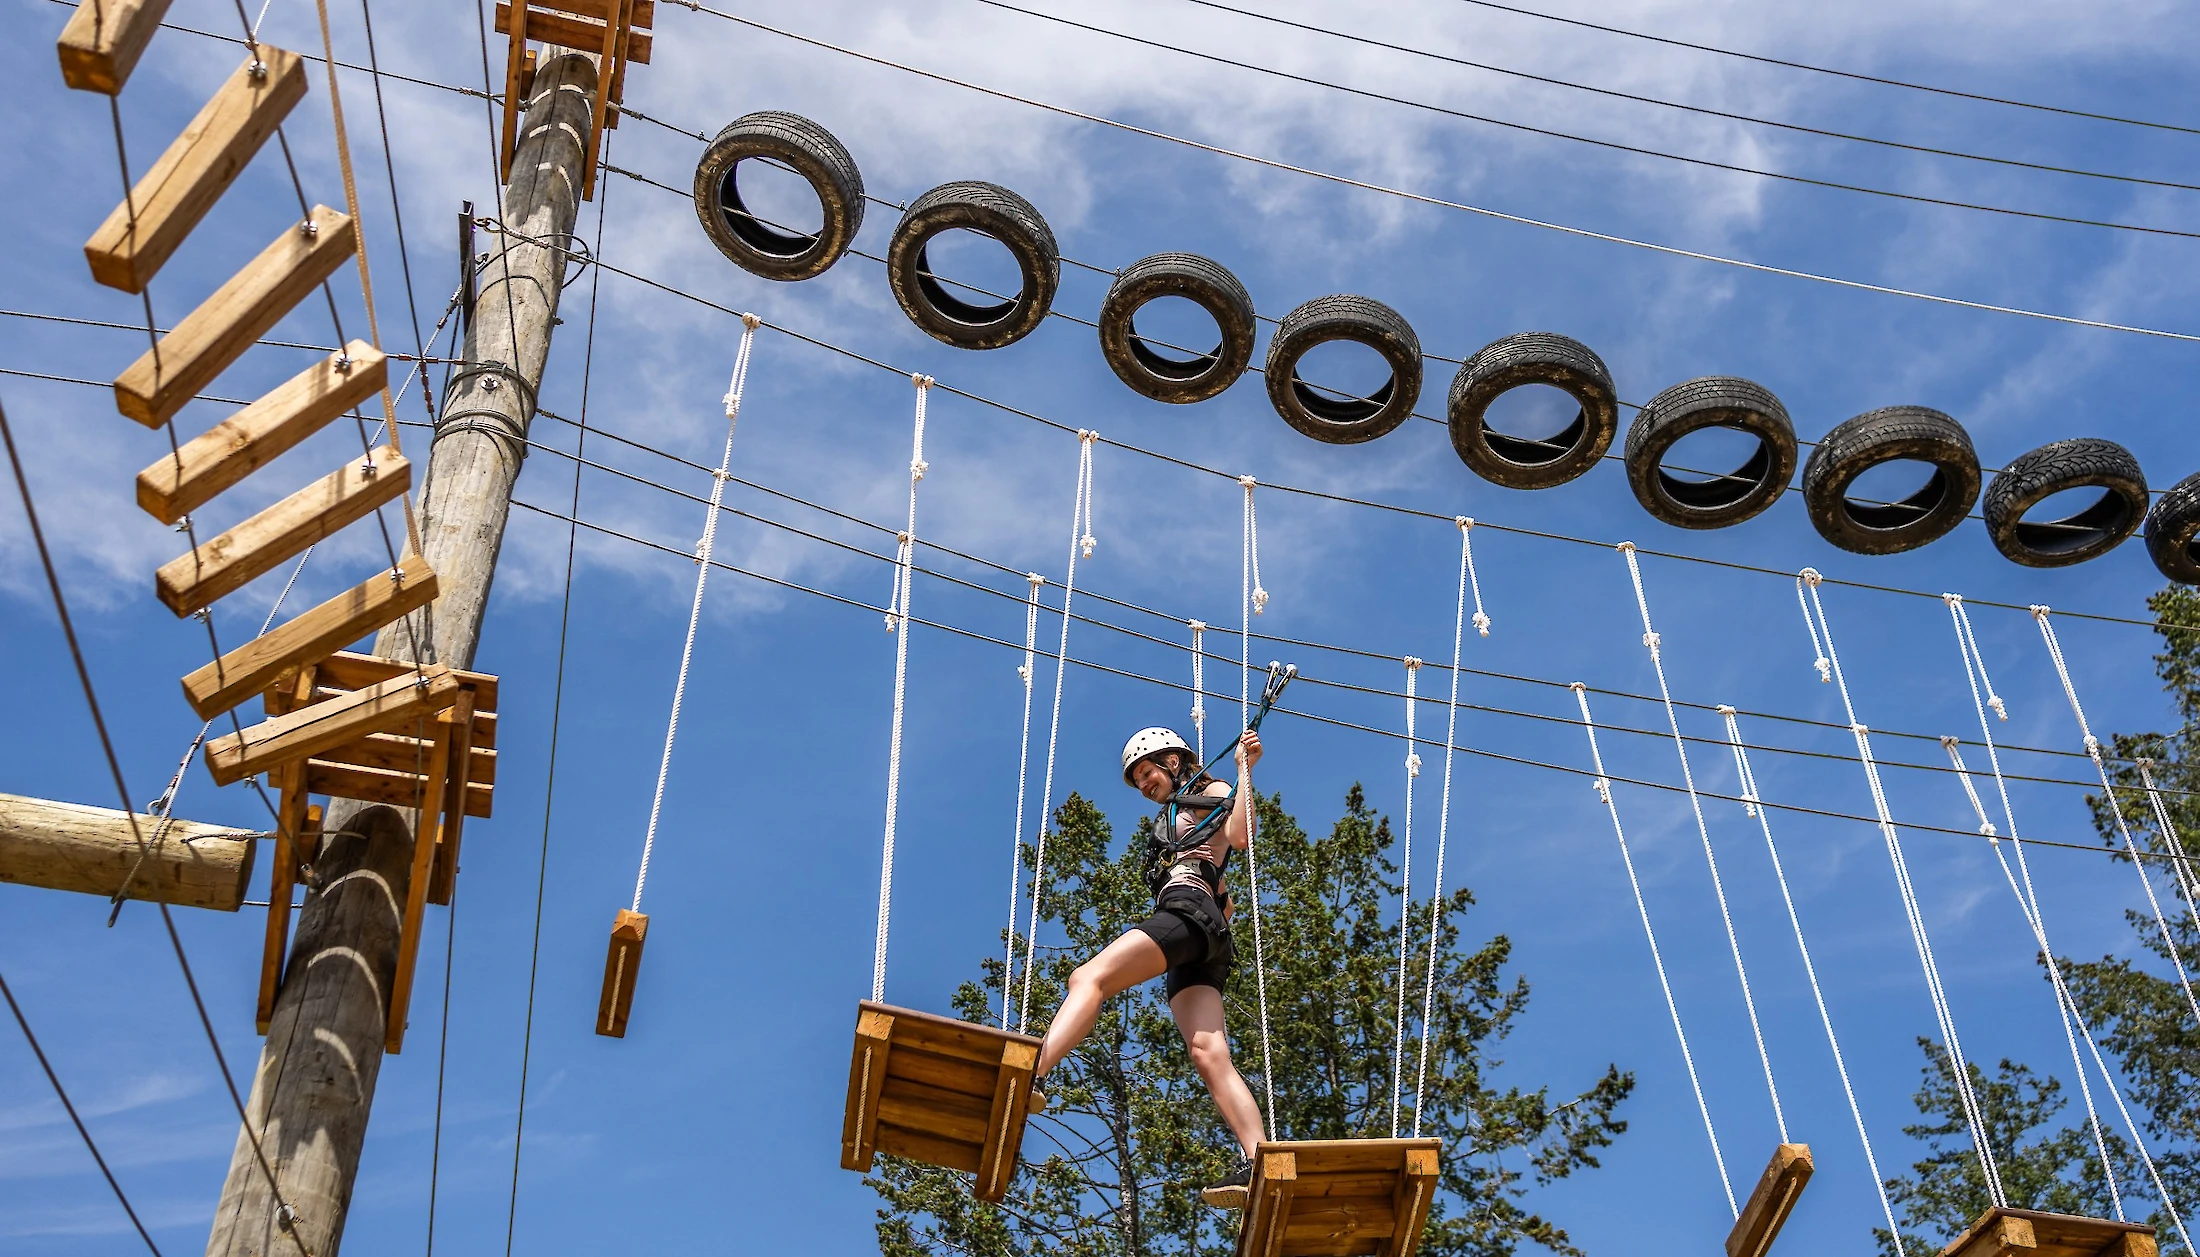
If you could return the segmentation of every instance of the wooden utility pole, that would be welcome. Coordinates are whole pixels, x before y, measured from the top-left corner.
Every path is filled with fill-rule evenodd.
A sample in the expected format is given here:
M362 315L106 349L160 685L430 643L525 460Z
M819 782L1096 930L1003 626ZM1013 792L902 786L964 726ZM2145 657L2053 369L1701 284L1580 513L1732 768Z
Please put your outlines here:
M401 912L411 876L413 829L407 812L339 801L329 811L313 883L324 889L308 897L258 1067L207 1249L210 1257L334 1257L340 1246L384 1047L387 1000L396 966ZM422 548L442 590L430 609L381 631L374 653L416 663L415 641L437 662L461 669L471 666L553 328L579 201L598 79L596 62L568 53L546 61L535 75L502 208L508 235L494 236L466 346L467 365L444 399L418 510Z

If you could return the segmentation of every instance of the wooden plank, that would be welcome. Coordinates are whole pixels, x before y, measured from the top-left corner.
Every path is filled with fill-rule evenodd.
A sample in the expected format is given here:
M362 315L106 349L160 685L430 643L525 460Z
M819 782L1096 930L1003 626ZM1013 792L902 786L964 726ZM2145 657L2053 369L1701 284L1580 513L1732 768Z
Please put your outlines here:
M297 554L410 490L412 464L392 448L384 445L364 460L351 462L162 566L156 574L156 593L179 618L188 615L233 592Z
M555 10L581 17L604 21L609 21L616 11L617 0L533 0L536 11ZM629 23L635 29L650 29L653 25L655 0L632 0Z
M990 1105L985 1100L888 1076L876 1106L880 1123L898 1126L977 1146L986 1138Z
M322 750L417 719L423 719L453 702L460 684L447 667L429 664L415 676L402 676L359 691L280 715L207 743L204 758L217 784L226 785L283 763L306 759ZM440 771L435 758L431 757L431 768Z
M1013 1042L1037 1043L1037 1040L975 1023L865 1001L863 1006L890 1012L896 1017L896 1045L914 1046L941 1054L978 1062L990 1069L998 1066L1002 1044Z
M1293 1211L1298 1162L1294 1151L1265 1144L1255 1149L1254 1167L1245 1220L1241 1228L1238 1250L1239 1257L1281 1257L1286 1229Z
M1358 1140L1290 1141L1288 1145L1295 1155L1299 1176L1324 1173L1383 1171L1396 1174L1403 1165L1406 1153L1416 1148L1438 1149L1437 1141L1430 1139L1364 1139Z
M398 773L309 759L306 764L307 788L313 794L402 807L416 807L420 797L420 778L412 773ZM466 792L465 815L472 818L486 818L492 816L493 796L491 786L469 785Z
M1763 1257L1769 1251L1813 1172L1813 1163L1807 1144L1779 1144L1728 1235L1725 1246L1727 1257Z
M1011 1043L1003 1045L996 1085L981 1144L981 1166L973 1192L980 1200L997 1203L1002 1199L1015 1172L1020 1145L1028 1115L1032 1075L1037 1059L1036 1045Z
M347 651L330 655L318 664L318 683L323 689L355 690L408 673L415 667L412 663L364 653ZM497 677L490 674L453 669L453 675L476 692L477 728L476 745L489 745L479 724L481 719L487 719L497 706Z
M410 997L413 989L434 854L440 839L441 811L431 807L420 810L414 827L414 846L405 913L402 920L397 963L391 986L386 1032L385 1049L390 1055L400 1053L408 1024ZM431 720L422 722L434 727L435 754L431 760L424 797L430 800L442 798L446 779L448 727Z
M638 971L644 948L649 920L648 915L622 908L617 914L610 935L595 1032L605 1037L624 1038L629 1021Z
M318 863L324 826L324 808L317 804L310 804L307 808L302 832L298 843L297 862L300 866L309 867Z
M95 282L130 293L139 293L226 191L307 90L305 66L299 55L262 43L258 61L248 56L83 246Z
M1294 1192L1293 1210L1285 1228L1286 1253L1295 1252L1298 1243L1326 1244L1330 1242L1352 1244L1391 1239L1396 1226L1395 1203L1387 1193L1381 1196L1306 1198Z
M2020 1209L1994 1208L1986 1212L1942 1251L1946 1257L2105 1257L2151 1257L2157 1250L2153 1230L2144 1223L2114 1221Z
M111 898L121 891L129 899L231 912L240 908L252 878L258 835L252 831L180 819L165 821L155 816L0 793L0 882ZM142 842L152 848L141 860Z
M408 555L393 572L384 572L298 616L257 639L244 644L181 678L185 699L202 719L211 719L269 687L287 670L323 657L433 600L439 592L437 578L419 555Z
M876 1129L876 1150L883 1153L963 1172L975 1173L980 1163L980 1153L976 1144L957 1142L903 1127L881 1124Z
M1384 1257L1410 1257L1419 1247L1433 1199L1439 1186L1440 1154L1436 1149L1415 1148L1406 1150L1403 1167L1392 1193L1393 1231L1377 1251Z
M1295 1192L1298 1197L1379 1195L1391 1193L1399 1176L1394 1172L1352 1172L1348 1173L1330 1173L1300 1174Z
M387 357L363 341L354 340L339 354L330 355L220 423L149 465L136 477L137 504L163 523L173 524L381 390L387 383Z
M418 777L424 775L429 744L401 733L381 733L370 735L316 754L313 758L315 762L375 769ZM467 759L463 780L474 785L494 785L497 751L473 747ZM483 727L482 717L477 714L470 723L475 731ZM454 780L458 777L454 764Z
M169 7L170 0L82 0L58 40L57 50L64 83L70 88L118 96Z
M526 44L529 38L529 8L524 3L510 24L507 54L507 71L504 91L499 150L501 180L508 184L511 178L512 165L517 146L521 95L531 93L531 82L523 89L523 77L531 80L533 75L527 75ZM505 33L507 24L500 21L497 30Z
M355 227L348 215L317 205L304 224L286 228L272 243L175 326L113 383L118 407L122 414L148 427L160 427L331 274L354 257Z
M448 742L447 760L444 770L444 787L432 804L442 815L439 840L430 871L429 902L449 906L454 893L463 829L463 792L471 777L474 692L462 686L452 707L436 717L446 730Z
M879 1100L888 1079L896 1014L884 1006L860 1005L852 1053L842 1141L842 1167L868 1174L878 1142Z
M295 873L309 800L303 785L301 765L286 764L273 775L279 793L262 961L255 1021L258 1033L266 1035L283 978L288 941Z
M910 1080L976 1097L989 1097L995 1089L998 1069L962 1059L931 1052L904 1043L897 1046L890 1063L890 1077Z
M588 53L602 54L606 24L601 20L587 21L558 12L535 8L528 11L524 21L524 37L518 41L534 40ZM631 33L625 59L640 64L649 64L653 47L652 36L642 33ZM513 9L509 3L499 3L496 9L495 28L498 33L510 33ZM601 13L590 15L601 19ZM605 65L613 59L606 56Z

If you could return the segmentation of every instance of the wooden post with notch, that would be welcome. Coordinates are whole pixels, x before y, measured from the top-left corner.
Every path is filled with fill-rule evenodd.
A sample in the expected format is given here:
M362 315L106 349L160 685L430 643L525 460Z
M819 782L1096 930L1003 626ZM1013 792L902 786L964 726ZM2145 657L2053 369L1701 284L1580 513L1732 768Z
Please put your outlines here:
M171 0L81 0L58 40L57 49L63 79L68 88L118 96L142 53L161 23Z
M598 1035L617 1038L625 1037L633 1001L635 985L650 920L646 914L626 909L619 909L610 936L595 1031Z
M1778 1146L1730 1231L1725 1244L1726 1257L1766 1257L1814 1170L1808 1145L1785 1143Z

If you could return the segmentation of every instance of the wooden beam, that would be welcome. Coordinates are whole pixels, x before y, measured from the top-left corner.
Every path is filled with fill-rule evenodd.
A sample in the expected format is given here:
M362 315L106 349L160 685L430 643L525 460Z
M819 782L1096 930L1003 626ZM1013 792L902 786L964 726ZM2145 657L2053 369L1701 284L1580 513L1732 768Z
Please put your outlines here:
M1281 1257L1297 1183L1297 1160L1294 1152L1263 1147L1255 1150L1253 1177L1238 1249L1239 1257Z
M312 759L318 763L367 768L419 777L425 776L429 743L400 733L376 733L316 754ZM459 775L454 761L454 779L480 786L492 786L496 773L497 751L474 745L470 749L464 773ZM469 723L476 737L489 717L477 712Z
M368 653L347 651L333 654L319 662L316 672L317 692L329 697L332 691L357 689L412 672L414 665L399 659ZM453 668L453 673L461 683L475 690L477 711L475 739L477 747L493 745L494 710L497 705L498 679L495 675Z
M518 42L534 40L583 52L601 54L606 28L603 11L591 12L596 21L588 21L535 7L524 17L524 32ZM654 41L649 34L630 34L624 59L649 65ZM511 33L513 6L502 2L496 6L495 28L498 33ZM572 11L580 6L558 3L554 8ZM613 64L607 57L601 64L607 67ZM649 26L647 22L636 22L629 25ZM610 0L612 6L620 0Z
M114 381L117 404L121 414L149 427L160 427L326 278L355 256L354 224L347 215L318 205L304 223L288 228L185 318Z
M502 122L499 147L500 177L507 184L511 183L514 158L519 144L520 101L523 75L530 81L525 93L532 113L534 75L526 72L526 44L528 40L529 10L524 3L516 15L508 21L500 20L496 30L508 33L506 88L503 97Z
M390 447L381 447L363 461L354 461L162 566L156 574L156 595L180 618L225 597L295 555L410 490L411 464Z
M1439 1186L1440 1152L1432 1148L1412 1148L1405 1151L1403 1172L1398 1176L1392 1199L1394 1222L1393 1232L1380 1246L1381 1257L1410 1257L1419 1247L1428 1214Z
M417 806L420 798L420 777L409 772L399 773L328 762L317 758L307 761L308 792L331 797L408 808ZM465 797L465 816L478 819L492 816L493 788L487 785L468 784Z
M319 362L142 470L136 479L137 504L163 523L173 524L381 390L387 383L387 357L363 341L353 340L342 351Z
M1764 1257L1773 1244L1813 1172L1813 1162L1807 1144L1779 1144L1728 1235L1725 1248L1728 1257Z
M879 1143L878 1112L890 1065L895 1015L882 1009L859 1007L844 1116L842 1163L844 1168L868 1173Z
M424 796L431 804L420 811L414 830L414 849L404 917L402 921L397 965L392 984L386 1026L385 1050L392 1055L400 1052L408 1025L409 1003L414 981L434 854L440 840L442 813L433 803L443 797L448 763L448 726L433 721L433 748Z
M1016 1169L1018 1151L1028 1116L1032 1074L1038 1054L1035 1044L1012 1042L1002 1044L1000 1065L986 1127L981 1144L981 1166L973 1192L979 1200L997 1203L1003 1198Z
M453 703L460 684L448 668L429 664L415 675L406 675L278 716L208 742L203 756L216 784L227 785L281 764L306 759L322 750L432 714Z
M649 920L648 915L620 908L611 931L595 1029L599 1036L624 1038L633 1002L636 979L645 944Z
M258 1033L266 1035L284 974L284 962L289 936L295 874L309 805L300 764L286 764L273 775L279 795L268 901L268 914L264 933L262 963L255 1020Z
M70 88L117 96L169 8L170 0L82 0L58 40L57 50L64 83Z
M130 293L140 293L241 172L308 89L304 62L297 54L262 44L257 61L249 55L83 246L95 282Z
M441 814L437 846L431 866L427 901L441 905L450 905L454 892L463 830L465 790L471 779L475 692L462 686L452 707L438 716L448 743L443 787L431 804Z
M0 882L111 898L128 883L125 898L234 913L247 894L253 870L258 834L184 819L163 823L160 817L137 813L134 833L130 817L120 811L0 793ZM140 840L151 847L141 862Z
M325 657L434 599L438 591L437 577L417 554L409 554L393 572L379 573L358 586L307 611L259 638L244 644L182 678L184 696L200 719L211 719L273 685L284 672Z
M537 9L550 9L600 21L608 21L616 11L618 0L533 0ZM630 22L634 28L646 30L653 26L655 0L632 0Z

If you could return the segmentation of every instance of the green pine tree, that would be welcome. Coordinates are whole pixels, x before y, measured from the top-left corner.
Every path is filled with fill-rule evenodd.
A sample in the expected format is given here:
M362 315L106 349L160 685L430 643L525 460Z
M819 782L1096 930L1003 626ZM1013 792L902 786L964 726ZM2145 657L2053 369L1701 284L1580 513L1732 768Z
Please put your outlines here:
M1233 1251L1238 1216L1203 1207L1196 1189L1222 1172L1235 1150L1185 1052L1156 981L1110 1001L1090 1038L1048 1077L1049 1110L1033 1119L1024 1144L1025 1169L1000 1207L975 1202L962 1175L888 1159L871 1182L883 1201L878 1229L883 1257L1076 1257L1219 1256ZM1266 960L1266 1044L1278 1132L1288 1139L1387 1137L1393 1132L1394 1027L1398 1001L1398 877L1391 830L1354 786L1327 838L1312 839L1271 795L1257 798L1261 948ZM1525 1241L1561 1255L1580 1252L1560 1226L1521 1207L1527 1183L1546 1183L1598 1164L1596 1153L1626 1128L1614 1113L1634 1082L1614 1065L1566 1102L1552 1105L1547 1088L1497 1084L1498 1049L1528 1005L1527 981L1507 972L1511 944L1501 935L1468 950L1459 929L1475 901L1460 887L1441 904L1427 1077L1418 1112L1420 1132L1444 1141L1444 1183L1421 1250L1435 1257L1510 1257ZM1029 995L1034 1030L1057 1005L1070 971L1151 909L1134 843L1119 844L1102 812L1075 793L1055 812L1040 917L1065 946L1041 948ZM1240 965L1227 996L1234 1051L1257 1096L1264 1092L1263 1045L1246 863L1234 864ZM1421 1006L1431 905L1422 899L1409 926L1408 1020L1397 1115L1399 1134L1413 1131ZM1004 974L998 957L954 997L958 1014L974 1022L997 1017Z

